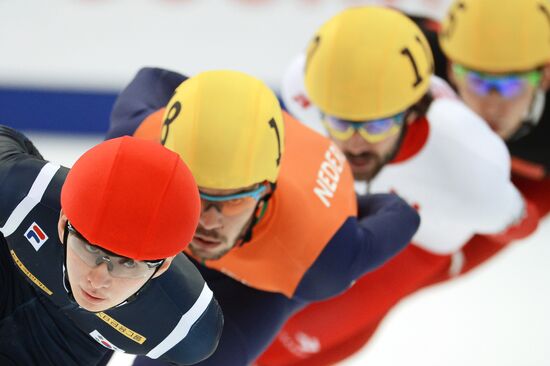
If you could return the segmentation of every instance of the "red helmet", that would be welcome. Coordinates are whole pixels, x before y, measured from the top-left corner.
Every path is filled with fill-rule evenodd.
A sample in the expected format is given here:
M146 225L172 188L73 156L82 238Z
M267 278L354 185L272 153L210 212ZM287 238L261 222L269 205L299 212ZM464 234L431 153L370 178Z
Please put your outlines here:
M200 217L200 200L196 183L190 171L178 155L157 143L126 136L101 143L89 150L80 157L68 174L61 193L61 205L65 214L76 230L90 242L116 254L138 260L158 260L175 255L183 250L192 239Z

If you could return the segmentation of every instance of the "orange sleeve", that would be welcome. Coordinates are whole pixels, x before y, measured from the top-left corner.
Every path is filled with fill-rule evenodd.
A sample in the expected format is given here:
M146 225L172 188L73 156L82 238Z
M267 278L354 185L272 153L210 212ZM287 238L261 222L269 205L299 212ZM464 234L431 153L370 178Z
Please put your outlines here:
M162 119L165 109L166 108L161 108L147 116L144 120L135 131L134 136L137 137L148 140L156 141L160 140L161 131L162 127Z

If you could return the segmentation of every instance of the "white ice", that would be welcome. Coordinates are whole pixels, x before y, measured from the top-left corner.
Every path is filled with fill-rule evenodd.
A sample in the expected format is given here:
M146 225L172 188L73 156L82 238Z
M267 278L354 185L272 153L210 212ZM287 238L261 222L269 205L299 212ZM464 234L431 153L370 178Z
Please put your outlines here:
M534 235L525 240L518 242L488 263L469 275L451 282L419 292L404 301L390 313L368 346L353 358L341 364L341 366L415 366L470 366L542 366L550 364L550 284L550 219L546 219ZM31 137L45 158L68 166L72 164L81 153L101 140L101 136L59 136L31 133ZM126 366L131 363L131 357L119 353L109 365Z

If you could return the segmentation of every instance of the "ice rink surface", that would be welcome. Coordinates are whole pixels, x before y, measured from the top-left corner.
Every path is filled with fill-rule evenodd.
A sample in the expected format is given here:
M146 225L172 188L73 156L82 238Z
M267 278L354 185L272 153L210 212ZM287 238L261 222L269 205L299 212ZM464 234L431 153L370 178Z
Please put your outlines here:
M340 366L508 366L545 366L550 364L550 220L546 219L535 234L525 240L516 243L491 261L469 275L448 283L424 290L401 302L389 315L367 347L354 357ZM70 166L81 153L101 140L101 136L62 136L28 133L46 159ZM130 366L131 358L122 354L113 359L109 365Z

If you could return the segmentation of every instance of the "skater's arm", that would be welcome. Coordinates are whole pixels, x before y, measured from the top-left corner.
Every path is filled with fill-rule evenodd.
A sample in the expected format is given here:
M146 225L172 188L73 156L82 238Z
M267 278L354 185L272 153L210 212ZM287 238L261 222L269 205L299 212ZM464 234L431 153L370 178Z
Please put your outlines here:
M393 194L375 194L358 198L359 208L359 218L349 218L333 237L304 277L296 292L297 297L305 301L320 300L337 294L345 290L356 280L364 274L377 268L397 254L408 244L418 228L420 223L420 218L416 211L400 198Z
M112 111L110 119L110 127L106 137L107 139L127 135L133 135L136 130L147 117L159 109L165 107L173 94L174 90L188 77L171 71L158 68L142 68L136 75L127 87L119 94Z

